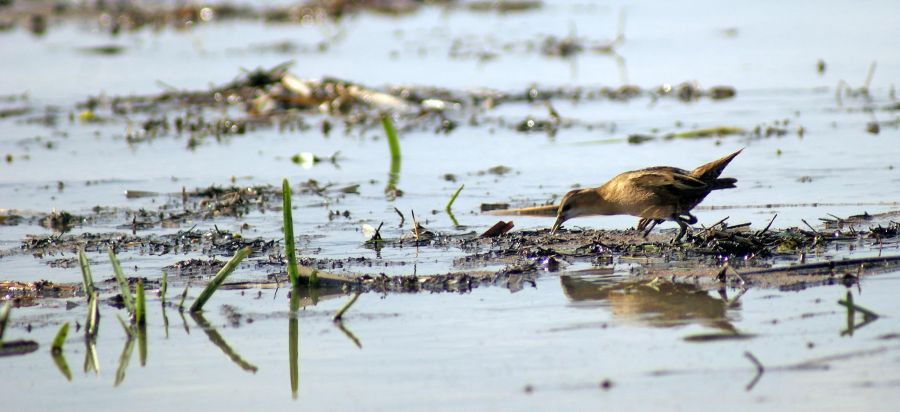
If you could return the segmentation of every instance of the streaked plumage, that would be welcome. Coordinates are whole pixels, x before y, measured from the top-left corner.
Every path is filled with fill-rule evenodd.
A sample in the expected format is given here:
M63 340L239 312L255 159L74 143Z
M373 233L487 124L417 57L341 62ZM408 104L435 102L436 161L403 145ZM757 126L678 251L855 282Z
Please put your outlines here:
M741 150L701 166L691 171L673 167L652 167L623 173L616 176L600 187L574 190L564 196L557 211L557 218L551 231L556 231L565 221L577 217L595 215L610 215L625 214L639 217L638 230L647 229L647 233L657 224L667 220L675 221L680 227L680 231L673 241L678 241L683 237L689 224L696 223L697 219L690 213L711 191L736 187L734 178L718 178L721 173L734 157L741 153Z

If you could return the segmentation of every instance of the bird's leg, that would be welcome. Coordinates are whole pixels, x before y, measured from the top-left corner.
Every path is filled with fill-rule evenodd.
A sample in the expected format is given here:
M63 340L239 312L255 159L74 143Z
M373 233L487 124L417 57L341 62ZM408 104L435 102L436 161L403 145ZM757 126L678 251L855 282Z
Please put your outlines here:
M638 231L643 231L650 222L650 219L645 218L641 218L638 223L636 227L637 232Z
M685 216L687 217L686 222L687 224L692 225L698 222L698 219L693 215L689 213L684 213L681 217L683 220Z
M677 243L682 239L686 232L688 227L688 220L676 215L673 215L673 219L680 227L678 234L672 239L671 243L673 244Z
M643 234L643 238L647 238L649 234L658 223L662 221L659 220L653 219L648 219L649 225L649 226Z

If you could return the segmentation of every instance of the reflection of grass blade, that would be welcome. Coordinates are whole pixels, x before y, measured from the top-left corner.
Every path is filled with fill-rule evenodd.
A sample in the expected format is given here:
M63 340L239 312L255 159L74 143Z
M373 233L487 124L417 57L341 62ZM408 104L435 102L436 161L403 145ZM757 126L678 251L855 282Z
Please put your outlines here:
M67 322L61 326L52 343L51 350L52 353L57 354L62 353L65 342L69 329L69 323Z
M130 334L127 339L124 347L119 359L119 362L115 378L114 386L118 386L124 381L125 375L133 350L134 344L134 340Z
M291 198L292 195L290 185L287 179L283 179L282 191L283 193L283 219L285 246L285 253L287 260L287 270L292 288L296 287L298 283L299 275L297 264L293 226Z
M238 264L252 252L252 248L246 247L236 252L236 253L216 275L209 283L195 300L190 309L190 312L197 312L201 310L203 306L217 289L232 272L237 268Z
M96 350L96 340L99 324L99 293L94 291L89 298L88 309L88 315L85 324L85 342L86 348L85 352L84 371L86 373L93 371L99 374L99 362Z
M136 326L136 333L138 344L139 356L140 364L143 368L146 364L147 358L147 349L148 351L147 341L146 324L140 324Z
M452 212L448 211L448 216L451 220L452 224L453 222L454 227L458 227L460 225Z
M164 328L165 334L165 338L168 339L169 335L169 323L166 312L166 305L162 304L164 305L161 305L161 313L163 321Z
M68 381L72 381L72 375L67 363L63 354L63 348L69 329L69 323L67 322L62 325L53 341L51 348L51 354L55 364L60 371Z
M361 343L357 337L348 329L344 326L343 322L336 322L335 324L340 331L344 333L347 338L351 340L354 344L356 346L360 349L362 349Z
M451 210L453 204L464 187L463 183L455 192L450 199L445 208L445 210L448 214L452 214Z
M191 312L190 315L206 334L212 343L218 347L224 353L236 364L244 370L255 373L257 372L258 368L254 365L242 359L240 355L233 350L216 330L203 316L201 312Z
M291 294L289 320L289 360L290 380L292 395L292 399L297 399L299 387L299 326L298 313L300 297L298 288L294 287Z
M86 339L85 342L86 348L85 352L84 371L86 373L93 371L96 373L100 373L98 357L96 351L96 345L94 341L90 339Z
M135 307L130 288L117 258L112 248L110 248L108 252L111 264L113 268L114 274L120 288L124 306L133 318L135 314Z
M90 297L88 307L88 315L85 326L86 339L93 341L97 336L99 324L99 292L94 291Z
M180 309L179 314L182 320L183 328L187 335L191 334L190 333L190 330L182 309L181 311Z
M92 276L88 260L86 256L83 248L78 249L78 255L79 263L81 270L83 278L83 291L85 295L86 300L90 301L90 298L95 289L93 283Z
M72 376L71 371L64 356L61 352L57 353L52 351L51 355L53 359L55 364L58 369L68 381L72 381Z
M139 326L144 325L145 323L146 312L145 295L143 281L141 278L137 283L136 288L135 310L134 317L134 323Z
M133 338L135 334L135 332L131 325L125 322L123 318L117 314L116 316L121 326L127 335L131 338Z
M186 285L184 290L181 295L179 304L178 306L179 312L183 312L184 308L184 303L188 293L188 286Z
M12 305L11 306L11 301L6 301L3 306L0 310L0 343L2 343L3 337L8 321Z

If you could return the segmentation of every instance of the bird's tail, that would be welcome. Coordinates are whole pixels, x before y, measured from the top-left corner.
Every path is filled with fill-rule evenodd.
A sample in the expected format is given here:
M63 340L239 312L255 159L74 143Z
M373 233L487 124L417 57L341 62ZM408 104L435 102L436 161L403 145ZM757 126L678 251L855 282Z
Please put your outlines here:
M695 169L691 172L691 176L705 182L713 182L714 187L717 184L732 185L725 187L717 187L721 189L730 187L734 187L735 179L717 179L724 169L732 160L736 156L741 153L743 149L741 149L733 153L703 165Z
M720 178L714 180L711 184L711 190L717 190L724 189L735 188L736 186L737 179L733 178Z

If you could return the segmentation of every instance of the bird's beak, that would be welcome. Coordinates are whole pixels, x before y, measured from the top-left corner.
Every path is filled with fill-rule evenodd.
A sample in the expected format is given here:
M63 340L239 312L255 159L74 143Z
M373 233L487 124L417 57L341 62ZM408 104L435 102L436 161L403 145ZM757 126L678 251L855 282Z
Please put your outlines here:
M561 215L558 215L556 220L551 229L551 234L554 234L561 226L567 219L563 216L565 215L559 214Z

